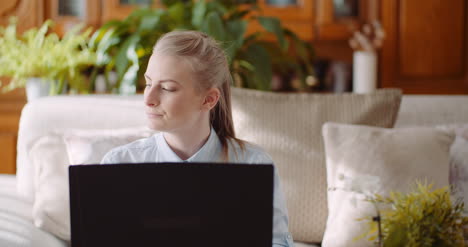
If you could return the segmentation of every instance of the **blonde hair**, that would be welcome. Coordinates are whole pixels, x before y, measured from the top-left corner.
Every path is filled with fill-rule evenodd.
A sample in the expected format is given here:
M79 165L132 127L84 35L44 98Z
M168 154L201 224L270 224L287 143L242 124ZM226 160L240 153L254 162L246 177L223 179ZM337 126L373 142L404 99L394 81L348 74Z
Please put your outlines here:
M224 51L214 39L204 33L196 31L172 31L160 37L153 49L153 54L161 53L165 55L181 57L187 60L193 69L196 81L198 85L196 86L199 91L203 91L212 88L217 88L221 93L218 103L210 112L210 122L219 137L222 147L224 159L228 161L228 143L234 140L239 144L241 148L244 148L244 142L236 138L233 124L230 91L230 87L232 80L228 62Z

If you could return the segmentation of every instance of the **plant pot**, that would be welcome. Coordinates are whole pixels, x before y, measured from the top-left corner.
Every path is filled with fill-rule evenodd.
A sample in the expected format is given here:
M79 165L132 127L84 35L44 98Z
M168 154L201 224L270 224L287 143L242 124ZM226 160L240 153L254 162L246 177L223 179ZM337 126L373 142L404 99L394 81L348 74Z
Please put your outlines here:
M49 80L45 80L41 78L28 78L26 82L26 89L27 101L30 102L41 97L48 96L49 94L51 85L49 84L51 83Z

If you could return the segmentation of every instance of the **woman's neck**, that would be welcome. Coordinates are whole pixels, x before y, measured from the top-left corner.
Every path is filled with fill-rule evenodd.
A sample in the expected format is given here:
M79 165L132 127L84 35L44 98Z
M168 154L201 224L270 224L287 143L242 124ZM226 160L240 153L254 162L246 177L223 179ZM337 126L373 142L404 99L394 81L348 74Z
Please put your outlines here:
M186 160L192 156L205 144L208 139L210 135L211 127L209 124L205 124L197 128L193 128L181 131L175 132L165 132L164 137L166 141L169 146L182 160Z

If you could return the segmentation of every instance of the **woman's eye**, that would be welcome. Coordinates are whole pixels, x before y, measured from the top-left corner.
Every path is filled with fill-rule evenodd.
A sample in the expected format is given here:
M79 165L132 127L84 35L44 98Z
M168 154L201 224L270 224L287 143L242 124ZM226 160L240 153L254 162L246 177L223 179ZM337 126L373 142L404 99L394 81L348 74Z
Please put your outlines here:
M170 92L174 92L175 90L176 89L168 88L163 87L162 90Z

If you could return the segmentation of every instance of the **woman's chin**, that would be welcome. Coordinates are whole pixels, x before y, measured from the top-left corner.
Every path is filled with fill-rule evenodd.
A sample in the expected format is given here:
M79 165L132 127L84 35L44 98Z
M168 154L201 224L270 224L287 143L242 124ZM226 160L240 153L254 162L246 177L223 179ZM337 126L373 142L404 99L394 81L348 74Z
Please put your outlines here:
M151 123L151 122L147 124L147 127L152 130L157 131L163 131L165 130L164 126L160 125L162 124Z

